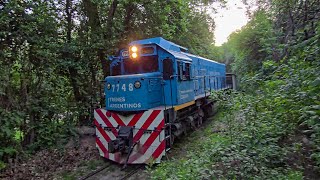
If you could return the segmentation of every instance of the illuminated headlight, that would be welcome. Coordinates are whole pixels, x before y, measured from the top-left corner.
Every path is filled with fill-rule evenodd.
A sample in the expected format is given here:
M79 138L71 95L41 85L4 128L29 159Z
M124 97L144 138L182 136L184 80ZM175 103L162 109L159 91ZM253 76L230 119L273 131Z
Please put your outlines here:
M111 84L109 82L107 85L107 89L110 90L111 88Z
M138 81L137 80L134 84L134 86L137 90L138 89L141 87L141 83Z
M137 53L133 52L135 53L132 53L132 58L137 58L138 54L137 56Z
M138 48L136 46L132 46L131 49L132 52L137 52Z

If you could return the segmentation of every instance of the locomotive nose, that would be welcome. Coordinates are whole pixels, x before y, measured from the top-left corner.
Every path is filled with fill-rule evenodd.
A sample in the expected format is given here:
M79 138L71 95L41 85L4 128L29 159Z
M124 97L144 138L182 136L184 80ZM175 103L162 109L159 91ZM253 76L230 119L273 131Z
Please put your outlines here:
M107 110L120 111L134 111L147 110L161 105L161 92L162 94L161 87L162 89L160 74L151 73L149 74L144 74L126 75L118 76L115 78L111 76L106 78L105 90L106 96L106 106Z

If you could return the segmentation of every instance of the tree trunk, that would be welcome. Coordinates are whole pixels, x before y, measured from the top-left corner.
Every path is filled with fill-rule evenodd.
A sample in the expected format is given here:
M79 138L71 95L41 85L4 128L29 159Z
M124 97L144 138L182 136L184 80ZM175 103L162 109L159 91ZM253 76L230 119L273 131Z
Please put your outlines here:
M107 40L113 39L112 38L113 33L112 35L113 19L117 8L118 2L118 0L113 0L113 1L109 9L109 11L107 21Z
M93 36L94 35L98 35L98 37L100 37L102 28L101 26L100 19L98 12L98 8L96 4L92 3L92 1L88 0L83 0L85 11L89 19L89 26L91 27ZM109 9L107 21L107 34L108 35L104 36L106 44L105 47L110 47L111 45L109 43L112 38L112 34L113 18L117 8L118 2L119 1L115 0L111 3L111 5ZM109 64L108 60L105 59L105 53L106 49L104 48L99 48L101 49L97 49L97 53L99 61L100 61L104 76L105 77L109 75L110 74L109 69ZM109 49L111 48L106 48Z
M76 68L72 66L70 66L68 67L70 83L72 87L75 100L78 104L82 104L85 103L85 98L81 92L80 93L80 88L78 82L77 83L77 78L80 77L80 76ZM72 31L72 0L66 0L66 6L65 8L67 24L66 39L66 46L70 46L72 39L71 35ZM85 114L87 113L83 112L79 112L79 123L81 124L85 123L87 118ZM77 59L78 58L73 57L71 53L68 51L64 53L64 57L70 60L71 59L73 59L76 63ZM79 111L84 111L82 110L81 110Z
M131 27L132 27L130 21L131 23L132 18L135 8L134 4L131 2L128 3L130 4L127 4L125 9L126 15L123 22L124 29L122 33L121 32L122 41L119 41L118 47L122 48L126 48L128 42L128 36L130 35Z

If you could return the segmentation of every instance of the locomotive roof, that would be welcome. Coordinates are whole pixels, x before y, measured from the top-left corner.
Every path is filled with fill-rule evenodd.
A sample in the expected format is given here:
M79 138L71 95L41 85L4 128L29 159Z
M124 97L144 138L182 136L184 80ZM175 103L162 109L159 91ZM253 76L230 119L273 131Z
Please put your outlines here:
M165 39L161 37L156 37L154 38L145 39L141 40L133 41L128 45L136 45L151 44L155 44L159 46L178 59L184 59L182 60L192 61L191 57L192 58L196 58L205 60L217 63L218 64L224 65L225 64L221 63L199 56L192 54L189 53L187 48L183 47Z
M155 44L159 46L165 50L169 53L173 55L175 58L179 59L188 60L186 61L191 61L193 60L186 55L181 53L182 52L188 52L188 49L186 48L169 41L168 41L161 37L156 37L154 38L145 39L141 40L133 41L128 45L139 45L148 44Z
M222 65L226 65L223 63L222 63L212 60L199 56L193 54L187 53L182 52L182 54L184 54L188 56L189 57L197 58L200 59L212 62Z
M145 39L141 40L133 41L128 45L143 44L156 44L160 46L166 50L171 50L179 52L188 52L188 49L186 48L169 41L164 39L165 38L160 37L157 37L153 38Z

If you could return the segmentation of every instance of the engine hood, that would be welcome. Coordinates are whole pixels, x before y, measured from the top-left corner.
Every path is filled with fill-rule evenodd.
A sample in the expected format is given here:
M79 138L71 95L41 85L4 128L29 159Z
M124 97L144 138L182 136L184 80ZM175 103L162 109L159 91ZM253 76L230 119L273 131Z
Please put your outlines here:
M162 79L160 74L162 73L157 72L153 73L137 74L128 75L110 76L105 78L106 110L121 111L136 111L147 110L159 106L161 103L162 92L161 89L162 87L161 83Z

